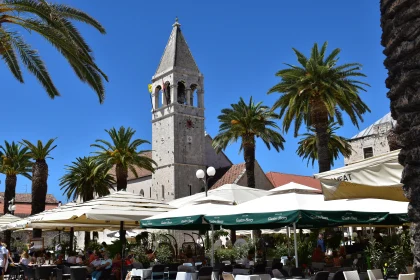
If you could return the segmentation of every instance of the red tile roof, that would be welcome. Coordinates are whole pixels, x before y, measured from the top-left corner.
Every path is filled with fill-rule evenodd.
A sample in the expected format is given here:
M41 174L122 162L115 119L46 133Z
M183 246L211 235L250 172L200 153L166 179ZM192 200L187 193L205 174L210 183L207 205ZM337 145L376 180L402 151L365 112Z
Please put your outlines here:
M16 193L15 196L15 202L18 203L28 203L30 204L32 200L32 194L30 193ZM57 204L58 202L56 198L51 194L47 194L46 197L46 204ZM0 192L0 203L3 204L4 198L4 192Z
M128 176L127 180L132 180L144 177L152 176L152 172L142 168L135 167L138 177L135 176L133 172L129 169L128 172ZM150 151L142 153L143 156L150 158L152 158L152 153L153 152ZM116 176L115 167L114 167L108 172L115 177Z
M245 172L245 163L240 163L242 164L237 164L230 166L232 167L218 169L215 174L221 174L222 169L225 169L225 171L221 177L212 185L210 189L215 189L224 185L225 184L229 184L236 183L242 176Z
M309 176L282 173L278 172L270 172L266 173L266 175L271 182L274 186L274 187L278 187L286 184L292 182L300 184L317 189L321 191L322 191L321 184L319 180Z

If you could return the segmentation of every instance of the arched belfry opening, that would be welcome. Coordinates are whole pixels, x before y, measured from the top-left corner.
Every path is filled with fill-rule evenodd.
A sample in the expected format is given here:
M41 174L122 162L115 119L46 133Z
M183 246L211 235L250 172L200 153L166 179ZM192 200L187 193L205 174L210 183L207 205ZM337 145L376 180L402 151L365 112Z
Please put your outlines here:
M153 109L156 110L161 107L162 102L162 90L161 92L162 87L161 86L157 86L154 91L153 98Z
M171 104L171 89L170 84L171 83L167 82L164 84L164 88L163 95L164 101L163 105L166 105Z
M198 107L197 101L198 99L199 98L195 97L197 89L197 85L196 84L192 84L190 87L191 91L190 96L190 100L189 104L192 106ZM197 103L194 103L195 102Z
M186 91L185 84L182 82L178 82L178 89L177 87L178 93L178 102L179 104L183 104L185 105L187 101L186 96Z

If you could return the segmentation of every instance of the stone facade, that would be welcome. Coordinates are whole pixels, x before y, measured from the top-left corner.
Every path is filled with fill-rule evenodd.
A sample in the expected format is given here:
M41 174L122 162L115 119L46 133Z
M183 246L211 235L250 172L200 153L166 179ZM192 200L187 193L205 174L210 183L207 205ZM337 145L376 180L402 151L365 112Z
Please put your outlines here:
M365 159L373 156L377 156L385 153L390 152L390 149L387 138L389 132L395 125L395 121L391 118L390 113L379 120L350 139L349 142L352 147L352 155L348 158L344 159L345 166Z
M265 174L258 162L256 160L254 170L255 179L255 183L258 189L269 190L273 189L273 186L271 182ZM236 184L243 186L247 186L247 180L246 171L242 172L241 176L237 182Z

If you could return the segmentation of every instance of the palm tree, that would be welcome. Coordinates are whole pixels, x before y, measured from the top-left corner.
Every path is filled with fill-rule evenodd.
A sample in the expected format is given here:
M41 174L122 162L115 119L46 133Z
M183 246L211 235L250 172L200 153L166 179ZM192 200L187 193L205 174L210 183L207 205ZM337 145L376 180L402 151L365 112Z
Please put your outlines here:
M419 47L420 31L419 13L420 9L420 2L416 0L398 1L390 1L380 0L382 35L382 43L386 57L384 64L388 71L388 77L385 83L389 91L387 95L391 102L391 113L397 124L394 131L396 139L395 143L402 149L398 158L400 164L404 166L402 181L404 185L404 192L410 202L407 212L411 222L411 234L413 243L414 267L418 277L420 266L420 197L420 176L420 157L419 126L420 114L419 69L419 63L420 51Z
M334 167L334 162L339 156L341 154L345 157L349 157L352 152L351 146L346 138L336 135L335 132L339 127L338 122L329 122L327 131L328 137L328 150L330 153L329 157L330 159L330 165ZM302 135L300 135L304 137L298 142L299 145L296 153L304 159L307 159L308 166L311 161L312 167L318 158L318 152L316 142L316 133L314 128L308 127L309 132Z
M359 90L365 91L364 87L369 85L355 79L366 76L360 72L361 65L357 63L352 63L337 65L340 49L335 49L326 57L327 42L319 49L317 43L313 46L310 58L305 57L302 53L293 48L300 66L286 64L289 68L278 71L275 75L281 78L280 82L270 89L268 93L278 92L283 95L273 104L273 109L280 108L279 116L283 117L283 128L287 132L294 120L294 135L297 136L303 122L308 127L313 127L316 132L319 169L319 173L330 170L330 153L328 149L328 123L332 120L337 121L339 125L343 125L342 112L348 114L353 124L358 127L358 120L363 121L362 114L370 111L368 107L359 97Z
M285 141L281 134L275 130L279 128L273 120L278 118L278 115L273 112L269 107L262 105L262 102L254 103L252 97L247 105L241 97L237 104L231 104L231 108L222 109L222 114L218 117L220 124L219 129L219 133L214 139L212 144L217 153L223 150L230 144L239 140L241 141L240 152L243 149L246 168L247 178L247 183L248 187L255 188L255 183L254 168L255 160L256 138L260 138L266 145L269 150L272 145L277 152L284 148L283 144Z
M104 140L98 139L95 141L99 144L93 144L90 146L99 148L100 151L95 152L97 160L103 165L107 166L110 165L115 165L115 171L117 179L117 190L125 190L127 187L128 169L138 178L136 167L145 169L154 172L154 166L157 163L151 159L141 154L145 151L138 151L139 146L143 144L149 143L148 141L140 139L132 139L136 131L129 127L126 129L125 127L121 126L118 131L114 128L109 130L105 130L111 138L111 142Z
M10 143L6 140L4 146L0 145L0 155L2 159L0 162L0 172L6 175L4 196L3 201L4 205L3 213L5 214L9 212L9 201L15 197L17 180L17 175L21 175L31 180L31 175L30 175L32 163L28 154L28 148L14 142ZM11 231L5 231L5 241L9 248L10 248Z
M54 46L66 59L80 80L88 84L96 93L101 104L103 102L105 90L104 91L103 80L109 81L107 77L96 64L91 49L72 22L73 21L83 22L97 29L100 33L105 34L105 30L98 21L82 11L63 4L57 4L49 3L45 0L5 0L0 2L0 55L11 72L19 82L23 83L24 81L19 62L18 57L25 66L38 80L52 99L60 95L54 84L46 67L38 52L26 43L22 35L12 27L21 27L30 32L35 32Z
M48 166L46 161L47 157L52 159L49 155L51 151L55 149L57 145L52 146L52 145L56 138L54 138L49 140L45 145L39 140L37 141L37 145L32 144L29 140L22 140L24 145L29 149L29 156L35 161L32 166L32 194L31 211L31 215L39 213L45 210L45 206L46 196L48 188L47 182L48 176ZM33 229L33 237L42 237L42 229Z
M68 199L72 198L74 200L79 198L84 202L93 199L95 194L100 197L110 194L110 188L113 189L114 177L107 172L110 170L111 166L101 165L92 157L85 157L79 158L66 168L67 172L60 180L60 184L62 191L64 188L64 194L66 194ZM88 230L85 234L85 248L88 247L90 240L90 233Z

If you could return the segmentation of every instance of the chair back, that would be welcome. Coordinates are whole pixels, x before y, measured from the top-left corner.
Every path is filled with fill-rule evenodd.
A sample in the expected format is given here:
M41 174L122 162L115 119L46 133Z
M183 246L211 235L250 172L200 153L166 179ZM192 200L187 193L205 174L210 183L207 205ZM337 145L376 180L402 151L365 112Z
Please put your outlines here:
M322 271L324 269L325 265L325 263L319 262L312 262L312 269L314 269L316 271Z
M328 280L329 276L329 272L327 271L320 271L316 273L315 276L314 280Z
M358 272L359 271L345 271L343 272L345 280L360 280L360 278Z
M303 277L303 273L301 269L302 268L299 268L295 267L291 269L291 276L294 277Z
M233 271L233 266L231 265L224 265L222 269L222 273L232 273Z
M63 275L69 275L71 274L71 270L69 266L64 265L62 269Z
M138 269L143 269L143 267L142 263L138 262L133 262L132 264L133 268Z
M224 273L222 274L223 280L235 280L235 277L234 279L233 274L228 273Z
M180 265L179 267L178 265L178 272L186 272L191 273L195 272L195 268L191 266Z
M399 274L398 280L414 280L415 278L415 273L412 273L408 274Z
M374 280L383 279L383 277L382 273L380 269L375 269L371 270L367 270L367 275L368 273L369 280Z
M257 264L254 268L254 274L264 274L265 272L266 265L264 264Z
M87 271L85 267L73 267L75 268L71 268L70 278L71 280L75 280L86 279L87 275Z
M165 269L165 265L159 264L157 264L153 266L152 269L152 273L158 273L162 272L163 273Z
M168 270L169 272L178 271L178 267L182 264L178 263L173 263L168 265Z
M40 266L35 268L35 278L38 279L49 279L53 271L53 268L55 267L49 266Z
M213 267L209 267L211 266L207 267L202 267L198 272L198 280L211 280L212 270L213 272Z
M336 272L335 272L333 276L332 280L345 280L345 278L343 272L345 272L341 270Z
M31 267L27 266L23 266L24 275L25 279L30 279L35 277L35 270Z
M8 269L9 275L12 276L12 275L15 276L19 276L20 274L20 267L18 266L9 266Z
M56 268L55 270L54 268L56 276L56 280L63 280L63 276L62 269Z
M271 263L272 268L275 264L281 263L281 259L275 258L272 260L272 265Z
M278 279L285 278L285 276L277 269L273 269L272 271L273 277Z
M414 273L414 271L413 266L406 266L407 273L409 274Z

